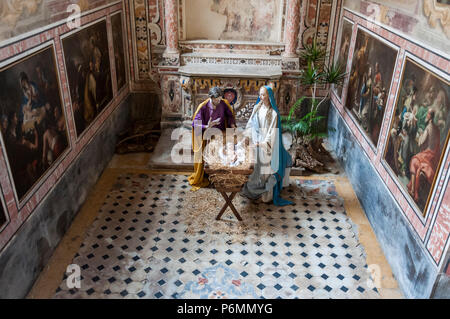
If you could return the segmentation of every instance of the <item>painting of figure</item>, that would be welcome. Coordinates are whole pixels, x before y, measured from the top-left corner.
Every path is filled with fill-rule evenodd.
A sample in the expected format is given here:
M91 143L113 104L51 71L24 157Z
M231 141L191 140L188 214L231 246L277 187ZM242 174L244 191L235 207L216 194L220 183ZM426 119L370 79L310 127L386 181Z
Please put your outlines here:
M22 199L32 187L58 159L68 147L68 135L66 125L66 120L62 105L54 51L51 46L6 67L0 71L0 103L1 131L18 198Z
M342 65L343 69L344 70L345 70L347 63L348 56L350 44L352 33L352 23L351 23L344 19L343 21L341 37L340 42L340 48L338 52L337 58L337 62ZM340 86L336 88L336 92L339 98L341 98L342 94L342 86Z
M348 91L345 105L353 114L360 125L366 133L372 143L377 146L390 88L397 55L397 50L377 39L361 29L358 29L351 69L349 77Z
M424 213L444 151L448 142L450 122L450 91L449 82L422 67L414 61L407 58L404 69L390 129L387 146L385 152L385 159L402 185L420 209Z
M84 131L96 118L112 99L112 87L106 21L103 20L97 23L68 36L62 40L64 54L67 71L72 106L76 128L77 136L80 136Z
M122 23L122 12L111 17L112 32L113 36L114 56L116 72L117 86L119 92L126 83L125 57L124 52L123 32Z

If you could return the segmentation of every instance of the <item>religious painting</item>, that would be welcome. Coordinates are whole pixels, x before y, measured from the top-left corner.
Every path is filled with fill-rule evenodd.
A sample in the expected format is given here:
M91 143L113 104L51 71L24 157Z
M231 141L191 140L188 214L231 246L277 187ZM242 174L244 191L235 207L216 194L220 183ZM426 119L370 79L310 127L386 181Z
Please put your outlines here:
M384 156L387 163L403 187L424 214L445 149L448 142L450 123L450 92L449 81L442 78L421 66L408 57L405 63L388 137L387 145Z
M114 56L116 72L117 88L119 92L126 83L127 79L126 80L125 58L124 49L122 19L122 14L121 12L118 14L116 14L111 17L112 32L113 36Z
M398 51L375 37L359 28L357 34L351 69L349 79L347 96L345 105L350 110L372 143L376 146L378 142L385 111Z
M186 40L204 39L211 40L259 41L270 42L281 42L282 0L276 0L269 1L265 0L249 0L245 1L237 0L184 0L183 7L185 10L186 21L182 21L186 36Z
M0 109L2 137L14 183L19 202L39 179L54 165L69 146L65 115L61 98L55 57L53 45L3 68L0 72Z
M77 135L80 136L85 130L97 117L112 99L112 86L108 43L106 21L103 20L93 25L89 26L66 37L62 40L65 62L66 66L73 112Z
M350 22L344 19L343 22L340 43L340 48L338 52L337 59L337 63L341 64L344 71L346 68L351 39L352 35L352 30L353 24ZM337 86L336 89L337 96L338 96L340 100L342 96L342 86Z

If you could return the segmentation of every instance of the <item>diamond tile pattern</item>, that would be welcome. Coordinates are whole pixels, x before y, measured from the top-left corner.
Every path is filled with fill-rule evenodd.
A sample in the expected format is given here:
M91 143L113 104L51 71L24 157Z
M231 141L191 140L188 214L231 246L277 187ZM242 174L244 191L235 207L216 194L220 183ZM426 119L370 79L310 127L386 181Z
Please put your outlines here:
M185 199L190 191L186 175L154 175L125 173L117 178L79 250L71 263L81 266L81 288L68 289L65 275L53 298L185 298L190 296L205 298L321 298L380 298L377 289L369 287L370 278L362 248L357 239L332 182L320 181L292 180L292 186L283 191L283 196L288 197L295 202L295 206L278 207L265 204L256 205L260 220L267 222L269 232L248 232L244 241L234 241L225 233L217 234L206 228L194 234L186 233L187 226L181 212ZM229 286L223 287L210 276L223 275ZM229 208L223 218L233 218ZM247 201L238 196L233 201ZM202 290L197 296L192 292Z

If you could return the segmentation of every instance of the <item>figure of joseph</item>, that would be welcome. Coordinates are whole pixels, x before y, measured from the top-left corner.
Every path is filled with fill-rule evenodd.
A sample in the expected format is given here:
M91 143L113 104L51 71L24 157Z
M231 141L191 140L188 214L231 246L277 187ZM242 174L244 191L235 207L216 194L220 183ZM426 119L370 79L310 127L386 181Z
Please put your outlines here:
M236 124L234 112L228 100L222 98L222 90L218 87L212 87L208 94L210 98L206 100L199 105L193 117L193 121L192 142L194 154L194 173L187 178L194 191L209 185L209 181L204 172L204 164L202 156L202 152L206 144L206 140L203 139L203 135L207 129L215 127L225 133L226 128L235 128Z

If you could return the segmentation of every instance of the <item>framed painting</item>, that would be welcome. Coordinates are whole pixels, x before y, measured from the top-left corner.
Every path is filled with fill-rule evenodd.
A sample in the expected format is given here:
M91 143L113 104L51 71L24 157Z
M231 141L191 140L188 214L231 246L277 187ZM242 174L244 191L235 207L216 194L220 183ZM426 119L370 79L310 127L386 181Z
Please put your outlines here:
M122 10L120 12L111 16L111 22L113 38L114 56L115 66L116 72L117 90L120 91L124 87L127 82L126 65L124 50L124 45L122 17Z
M68 80L73 113L77 136L78 138L86 129L98 116L113 98L108 44L106 20L103 19L67 35L62 40L62 44Z
M0 70L0 99L1 133L8 164L14 184L19 203L35 184L52 168L62 155L69 147L69 141L66 118L62 101L54 47L51 45L44 48L12 63Z
M343 19L342 29L340 39L340 43L339 50L337 53L336 59L337 63L341 64L345 72L347 64L348 57L351 39L352 35L352 31L353 23L345 19ZM334 88L337 95L340 100L342 99L342 85Z
M405 61L390 127L384 155L384 159L404 190L417 206L423 215L425 214L438 172L448 143L450 123L450 92L449 81L428 69L409 57Z
M385 112L386 104L389 94L394 70L397 58L398 50L380 38L358 27L349 80L345 106L350 110L354 117L373 145L377 145Z

